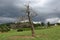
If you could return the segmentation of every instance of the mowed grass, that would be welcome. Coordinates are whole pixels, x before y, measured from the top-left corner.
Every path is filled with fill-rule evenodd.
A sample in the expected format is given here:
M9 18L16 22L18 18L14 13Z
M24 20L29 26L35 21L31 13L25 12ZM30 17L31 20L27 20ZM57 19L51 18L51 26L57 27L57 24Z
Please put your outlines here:
M30 35L31 37L31 31L26 31L20 32L16 32L16 30L13 30L7 33L0 33L0 40L60 40L60 26L52 26L52 27L44 29L41 29L35 30L35 34L36 36L32 38L32 37L29 38ZM15 36L15 37L14 38L14 36ZM26 36L28 37L25 37Z

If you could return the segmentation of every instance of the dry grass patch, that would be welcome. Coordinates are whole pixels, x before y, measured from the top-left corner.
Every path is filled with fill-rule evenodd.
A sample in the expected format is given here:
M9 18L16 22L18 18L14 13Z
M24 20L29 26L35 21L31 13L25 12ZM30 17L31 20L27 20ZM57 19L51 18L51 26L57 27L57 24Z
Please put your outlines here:
M31 36L11 36L7 38L9 39L13 39L14 40L14 39L25 38L35 38Z

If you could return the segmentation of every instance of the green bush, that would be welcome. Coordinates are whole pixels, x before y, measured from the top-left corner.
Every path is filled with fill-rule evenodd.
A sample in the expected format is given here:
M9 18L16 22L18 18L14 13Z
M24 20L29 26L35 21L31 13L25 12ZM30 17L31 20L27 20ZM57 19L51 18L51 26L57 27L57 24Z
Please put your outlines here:
M22 32L24 30L20 29L17 29L17 32Z
M0 25L0 32L6 32L10 31L10 28L8 26L4 25Z

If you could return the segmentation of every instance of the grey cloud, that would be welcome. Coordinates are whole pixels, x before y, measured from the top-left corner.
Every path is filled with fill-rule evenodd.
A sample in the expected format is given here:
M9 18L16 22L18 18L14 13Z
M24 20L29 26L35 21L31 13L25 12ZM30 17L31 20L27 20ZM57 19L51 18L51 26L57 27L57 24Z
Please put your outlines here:
M5 0L0 0L1 4L0 2L1 6L0 4L0 16L13 17L15 17L23 14L23 8L21 6L20 8L16 7L15 2L17 0L7 0L3 1Z
M0 24L3 23L15 22L17 19L15 18L4 17L0 17Z
M60 0L45 0L48 2L43 5L45 6L40 6L40 4L38 4L37 0L35 1L36 0L31 0L30 5L34 11L39 15L32 20L39 21L44 21L49 18L53 18L57 17L60 18ZM22 15L24 15L25 11L25 5L28 0L0 0L0 17L4 17L13 18L18 17ZM4 21L3 20L3 22L4 22Z

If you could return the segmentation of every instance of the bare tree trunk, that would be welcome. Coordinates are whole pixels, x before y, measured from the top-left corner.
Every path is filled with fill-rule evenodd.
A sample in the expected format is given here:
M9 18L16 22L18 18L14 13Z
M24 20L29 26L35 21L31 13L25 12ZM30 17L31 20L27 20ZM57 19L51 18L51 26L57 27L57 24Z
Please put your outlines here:
M28 16L30 25L32 33L32 36L35 36L34 30L34 26L31 19L29 15Z
M27 6L26 5L27 9L26 12L29 22L32 34L33 38L35 36L34 27L31 16L30 17L30 13L29 2Z
M31 24L31 29L33 38L35 35L34 28L33 24Z
M32 18L30 17L30 11L28 11L28 20L29 20L29 23L31 28L31 31L32 31L32 36L34 37L35 36L35 32L34 32L34 25L33 25ZM29 7L28 7L29 8ZM28 10L29 10L29 9Z

